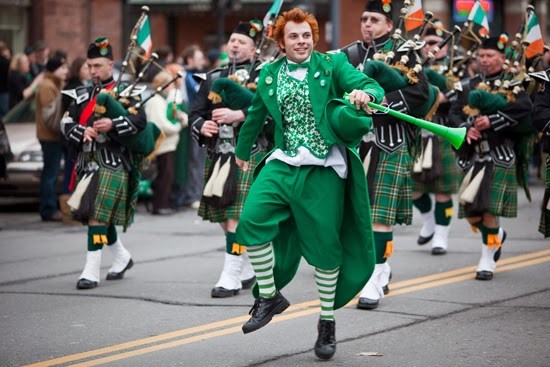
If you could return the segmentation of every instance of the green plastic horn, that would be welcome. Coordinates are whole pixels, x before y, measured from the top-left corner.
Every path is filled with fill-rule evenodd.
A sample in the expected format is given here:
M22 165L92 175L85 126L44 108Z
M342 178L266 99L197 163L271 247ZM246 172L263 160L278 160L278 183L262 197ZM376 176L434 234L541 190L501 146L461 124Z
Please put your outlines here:
M402 113L372 102L367 102L368 106L373 109L380 111L424 129L437 135L448 141L455 149L459 149L463 143L465 139L467 129L465 127L459 128L451 128L434 123ZM349 99L349 95L345 94L344 99Z

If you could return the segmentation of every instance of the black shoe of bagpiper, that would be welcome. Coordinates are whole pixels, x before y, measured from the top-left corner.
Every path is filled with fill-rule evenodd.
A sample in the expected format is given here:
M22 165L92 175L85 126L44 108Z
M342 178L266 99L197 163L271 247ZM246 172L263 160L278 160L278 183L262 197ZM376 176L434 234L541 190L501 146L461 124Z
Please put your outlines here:
M386 295L390 292L389 285L389 284L386 285L382 287L382 288L384 295Z
M501 242L501 245L495 253L494 256L494 261L496 262L500 259L501 253L502 245L506 239L507 234L506 231L503 230L503 234Z
M243 333L246 334L257 330L266 325L270 322L274 315L281 313L289 307L289 301L279 292L272 298L258 297L255 302L249 313L251 317L242 327Z
M242 289L248 289L252 287L255 283L256 282L256 278L254 275L252 278L246 279L241 281Z
M241 289L228 289L221 287L216 287L212 289L211 293L211 297L214 298L225 298L234 296L239 294L240 290Z
M106 277L106 280L118 280L123 279L125 271L126 271L133 267L134 263L132 259L130 259L128 263L124 269L120 272L109 272Z
M430 235L426 237L424 237L420 235L419 236L417 240L417 244L419 245L423 245L431 241L435 233L435 232Z
M493 276L493 273L494 272L482 270L484 271L478 271L477 270L475 279L478 280L483 280L485 281L492 280Z
M318 325L318 337L314 347L314 351L316 356L321 359L327 360L333 357L335 353L336 349L335 330L335 320L326 320L320 319Z
M377 308L379 304L379 300L375 300L364 297L360 297L358 301L357 308L362 309L370 310L375 309Z
M99 282L89 280L84 278L82 278L77 281L76 289L91 289L97 287L98 283Z
M431 251L432 255L443 255L447 253L447 250L441 247L433 247Z

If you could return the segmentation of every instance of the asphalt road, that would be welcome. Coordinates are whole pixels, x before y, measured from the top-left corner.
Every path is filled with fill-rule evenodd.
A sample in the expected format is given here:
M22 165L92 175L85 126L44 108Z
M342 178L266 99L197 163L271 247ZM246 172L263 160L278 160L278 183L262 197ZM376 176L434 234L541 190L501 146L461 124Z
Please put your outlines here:
M430 245L417 246L416 239L420 224L416 216L412 226L396 228L395 243L396 251L390 262L393 274L390 292L375 311L357 310L353 301L348 307L336 311L337 353L330 362L318 361L313 353L319 309L312 268L303 263L295 280L283 292L293 306L262 329L244 336L240 330L254 301L248 289L234 298L210 299L210 290L217 280L223 264L224 237L216 225L201 221L191 209L169 217L151 216L140 206L134 225L120 237L134 257L135 265L122 281L104 281L111 259L109 251L103 253L102 280L97 289L77 291L74 286L85 262L86 227L41 222L31 202L22 208L0 200L0 366L212 366L312 366L321 363L332 366L550 366L550 241L537 232L540 202L544 191L540 184L532 188L533 202L528 204L523 193L519 193L519 218L501 221L508 234L494 279L488 283L474 280L481 242L463 220L453 219L448 255L435 257L430 254Z

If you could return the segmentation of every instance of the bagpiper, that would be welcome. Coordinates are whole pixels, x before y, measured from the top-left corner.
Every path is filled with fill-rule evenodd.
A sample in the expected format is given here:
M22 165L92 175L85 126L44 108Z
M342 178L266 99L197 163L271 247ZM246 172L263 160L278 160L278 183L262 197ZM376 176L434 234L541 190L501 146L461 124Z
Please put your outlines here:
M473 231L481 234L481 255L476 272L476 280L491 280L507 234L500 224L499 217L515 218L517 214L517 194L518 180L525 177L523 169L526 160L522 151L526 149L524 139L532 134L532 127L530 117L532 105L528 95L522 90L513 90L505 88L503 67L505 63L506 35L483 38L477 54L480 75L461 82L465 87L463 92L459 92L457 100L452 102L449 114L449 120L452 125L467 127L466 141L458 152L457 160L459 167L465 174L458 193L459 207L458 217L467 219Z
M532 116L534 126L542 133L541 144L543 153L550 154L550 83L549 81L545 81L540 91L536 94ZM541 207L541 213L538 231L546 237L550 237L550 155L546 159L545 191ZM546 72L547 78L550 78L550 68Z
M418 131L415 127L388 115L374 113L372 131L365 135L360 144L360 154L366 172L371 206L376 255L376 266L373 274L361 292L357 306L361 309L374 309L378 307L379 301L389 290L388 285L392 271L387 260L393 252L393 226L400 224L408 225L412 223L412 188L411 169L414 145ZM391 1L369 0L360 18L362 39L341 49L347 56L352 65L375 79L385 90L384 104L395 110L411 115L424 118L435 101L436 95L430 95L429 83L421 68L415 68L419 60L415 46L398 47L397 43L392 38L392 32L401 32L400 27L394 29Z
M455 162L456 158L451 144L443 138L423 129L421 152L414 163L412 176L413 180L413 205L420 211L423 223L417 241L418 245L423 245L431 241L431 254L436 255L442 255L447 252L450 224L454 211L452 195L458 191L461 177ZM424 60L431 60L424 69L429 81L439 89L438 97L439 105L435 114L432 118L432 122L448 127L448 113L450 105L448 98L449 92L445 75L448 71L449 61L449 49L448 44L438 47L445 39L445 35L442 22L436 19L430 22L434 25L427 29L423 39L425 44L421 51ZM433 205L430 194L434 195L436 205Z
M116 93L117 86L113 77L113 55L112 48L107 38L101 37L90 44L87 51L87 62L90 69L93 85L62 92L73 98L66 117L62 118L62 131L69 144L69 150L75 159L76 189L68 202L72 209L73 217L88 226L87 256L85 266L76 285L77 289L94 289L100 281L101 252L105 244L113 253L113 263L107 274L106 280L119 280L123 278L126 271L133 266L132 256L122 243L117 233L116 226L122 226L125 231L132 222L137 199L139 173L142 155L134 153L120 141L126 137L135 136L146 128L147 123L145 114L142 108L135 109L134 114L107 117L97 113L97 100L101 93ZM128 104L133 105L138 102L138 98L128 96Z
M230 36L228 43L229 65L223 68L213 70L205 75L191 109L189 117L193 135L200 145L207 148L207 158L205 168L205 184L198 213L203 219L215 223L219 223L225 235L225 257L224 266L218 281L211 291L211 296L215 298L231 297L238 294L241 289L249 288L254 284L255 276L244 247L237 243L235 233L244 202L249 190L253 176L252 171L245 172L238 170L235 164L234 151L239 135L240 126L247 116L259 71L260 61L251 64L254 58L257 42L262 33L262 24L255 20L247 22L240 22L235 28ZM270 146L267 123L266 130L255 142L251 162L254 166L262 159Z

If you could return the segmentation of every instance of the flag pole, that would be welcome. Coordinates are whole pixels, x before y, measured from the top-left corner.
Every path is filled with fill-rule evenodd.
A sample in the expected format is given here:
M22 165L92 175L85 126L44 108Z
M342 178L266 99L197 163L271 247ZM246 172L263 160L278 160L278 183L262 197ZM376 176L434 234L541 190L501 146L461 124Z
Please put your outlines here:
M130 39L130 44L128 45L127 52L121 66L120 72L118 76L117 80L113 89L117 95L118 93L118 87L120 84L123 75L127 67L133 50L136 45L137 36L137 32L141 24L149 11L149 7L144 5L140 8L142 12L138 20L134 26L131 32Z

